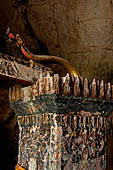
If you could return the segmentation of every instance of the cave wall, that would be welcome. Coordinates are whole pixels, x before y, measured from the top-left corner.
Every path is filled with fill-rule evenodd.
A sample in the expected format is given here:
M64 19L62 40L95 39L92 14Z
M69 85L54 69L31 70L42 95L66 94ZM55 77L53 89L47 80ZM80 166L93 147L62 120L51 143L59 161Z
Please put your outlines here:
M77 68L81 75L90 79L93 77L100 79L104 79L107 81L112 78L112 74L113 70L112 66L113 58L113 5L111 0L80 0L71 0L69 1L65 0L59 1L61 0L49 0L51 1L45 0L41 1L37 0L29 0L27 11L29 21L37 37L43 41L46 45L51 55L57 55L64 58L68 60Z
M2 31L6 27L3 23L7 23L7 24L15 34L18 33L22 36L27 43L28 48L34 53L55 55L62 57L70 61L78 70L82 76L91 79L95 77L99 79L104 79L105 81L109 81L113 82L112 78L113 72L112 62L113 62L113 8L113 4L112 0L81 0L83 1L75 0L69 0L71 1L63 0L22 0L4 0L8 2L3 8L7 10L5 10L5 14L0 21L0 24L2 21ZM10 14L8 9L6 8L8 4L12 6ZM2 16L3 15L4 14L0 10ZM58 70L56 66L53 67ZM60 72L62 70L59 68Z

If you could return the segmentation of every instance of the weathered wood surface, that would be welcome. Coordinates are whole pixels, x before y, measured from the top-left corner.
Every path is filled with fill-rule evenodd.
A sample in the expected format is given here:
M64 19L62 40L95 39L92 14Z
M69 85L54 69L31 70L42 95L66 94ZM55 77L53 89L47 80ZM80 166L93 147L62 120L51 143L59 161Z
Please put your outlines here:
M50 76L49 72L47 72L46 76L39 79L31 86L24 88L21 89L20 91L21 91L19 95L21 95L18 97L16 97L17 95L16 94L18 90L13 90L14 87L9 90L10 91L9 95L10 101L14 101L19 99L20 98L24 98L25 100L29 100L30 98L30 97L35 99L35 96L46 94L55 94L70 95L79 96L89 98L101 99L105 100L109 100L113 99L113 85L112 85L108 82L106 85L103 80L101 81L97 80L94 78L90 84L87 79L79 78L70 77L68 73L65 77L61 77L57 74L52 75L54 76ZM15 88L17 88L16 86ZM15 98L13 97L15 96Z
M25 116L19 116L18 119L20 137L19 140L19 146L18 163L27 169L32 170L30 169L46 170L44 169L53 170L92 170L105 170L106 165L105 156L105 118L99 116L93 117L88 117L86 112L82 111L77 113L79 115L73 115L67 114L69 115L63 114L57 114L53 113L41 114ZM34 169L32 168L33 166L31 159L36 163ZM34 157L31 156L34 155Z
M107 120L107 127L106 125L107 131L106 133L107 137L106 135L107 140L106 147L106 154L107 168L105 169L110 170L112 170L113 168L113 151L112 153L113 149L113 111L112 113Z
M20 83L20 84L29 85L33 84L34 80L36 80L40 78L40 76L46 76L46 73L47 71L52 72L50 69L42 65L34 63L33 62L32 60L28 61L24 61L24 65L21 60L23 59L16 59L17 61L16 60L15 62L15 57L11 57L11 56L4 55L4 59L2 56L2 54L0 54L0 78L3 79L14 80ZM9 59L10 56L10 61Z
M18 156L18 160L19 164L29 169L30 169L32 165L31 161L32 157L31 155L39 155L37 160L35 156L33 160L35 163L35 169L40 169L50 169L51 166L54 170L62 168L64 169L71 169L72 165L74 169L95 169L95 170L99 169L103 170L106 169L106 123L107 117L111 114L113 101L103 101L106 100L112 100L113 88L109 83L105 84L103 80L101 81L97 80L94 78L90 84L87 79L70 77L68 73L65 77L60 77L57 73L52 76L47 72L46 76L39 79L32 85L28 87L23 88L22 89L20 85L16 85L9 89L9 98L11 102L12 106L11 107L15 112L18 116L18 122L20 130L19 149L20 151ZM26 146L30 153L27 158L28 151L26 151ZM60 95L47 95L49 94L62 94ZM24 100L17 101L22 98ZM87 99L85 98L94 98L92 99ZM98 99L104 99L102 100L96 100ZM78 96L80 97L73 97Z

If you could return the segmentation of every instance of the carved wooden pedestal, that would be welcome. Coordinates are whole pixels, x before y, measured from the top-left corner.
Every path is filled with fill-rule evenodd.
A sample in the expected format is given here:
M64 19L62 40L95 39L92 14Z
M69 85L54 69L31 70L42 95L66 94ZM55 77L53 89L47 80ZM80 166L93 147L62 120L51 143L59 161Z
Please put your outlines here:
M20 133L19 136L19 144L18 163L22 166L29 170L82 170L80 169L87 170L98 169L105 170L106 168L106 121L113 109L113 101L94 100L90 98L89 99L80 97L59 95L52 94L50 95L45 95L35 96L35 99L31 98L27 101L22 99L11 103L12 108L18 116L18 121Z

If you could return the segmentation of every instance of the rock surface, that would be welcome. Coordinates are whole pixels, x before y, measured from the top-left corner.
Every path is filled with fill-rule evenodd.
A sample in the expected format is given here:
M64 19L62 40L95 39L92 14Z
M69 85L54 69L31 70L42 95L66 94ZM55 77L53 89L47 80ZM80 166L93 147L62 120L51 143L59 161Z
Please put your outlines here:
M109 80L112 76L113 68L112 70L113 54L113 30L112 26L113 22L113 17L112 10L113 8L112 1L106 0L87 1L83 0L82 1L76 0L77 1L72 0L68 1L64 0L62 2L57 0L49 0L51 1L45 0L41 1L37 0L30 0L28 4L27 12L29 21L37 37L42 40L47 47L50 54L57 55L65 58L71 62L77 68L81 75L90 79L94 77L101 79Z
M5 8L5 16L2 11L3 18L0 23L2 23L1 29L3 33L3 31L6 26L10 26L12 30L15 34L18 33L24 38L29 49L34 53L56 55L64 58L70 61L78 70L83 77L86 77L91 80L94 76L99 79L104 79L105 81L109 81L113 82L112 78L113 72L112 61L113 63L113 11L113 4L112 0L98 0L94 1L86 0L88 1L82 0L83 1L76 0L72 0L68 1L64 0L60 1L61 0L23 0L25 1L17 0L7 0L6 7L2 6ZM12 7L10 10L11 11L9 14L9 9L6 8L8 5ZM54 70L58 69L54 65ZM13 12L13 17L11 16Z

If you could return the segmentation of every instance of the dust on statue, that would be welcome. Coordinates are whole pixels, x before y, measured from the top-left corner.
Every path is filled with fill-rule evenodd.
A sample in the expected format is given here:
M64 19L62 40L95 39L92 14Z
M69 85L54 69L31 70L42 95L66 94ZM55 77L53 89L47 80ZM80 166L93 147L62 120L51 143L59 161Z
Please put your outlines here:
M28 170L18 164L15 166L15 170Z

